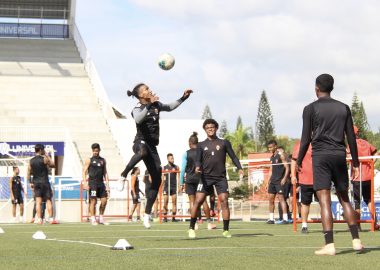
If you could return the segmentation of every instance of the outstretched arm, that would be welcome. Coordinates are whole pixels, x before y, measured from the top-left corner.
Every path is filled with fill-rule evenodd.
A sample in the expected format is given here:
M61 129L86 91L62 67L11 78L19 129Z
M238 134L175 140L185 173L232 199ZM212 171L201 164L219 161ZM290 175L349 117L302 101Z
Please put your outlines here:
M171 103L167 104L162 104L161 102L161 111L171 111L175 109L187 99L193 91L189 89L187 90L186 90L181 98Z

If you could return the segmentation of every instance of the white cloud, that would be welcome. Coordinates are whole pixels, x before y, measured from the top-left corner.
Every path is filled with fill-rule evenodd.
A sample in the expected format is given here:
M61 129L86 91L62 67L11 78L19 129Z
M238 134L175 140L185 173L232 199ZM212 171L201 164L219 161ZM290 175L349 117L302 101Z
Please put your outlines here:
M238 1L216 0L201 1L169 0L130 0L131 6L120 6L120 1L109 1L106 11L94 10L95 14L103 14L102 25L95 17L85 16L79 22L79 26L92 53L111 98L118 106L130 110L132 101L124 96L121 90L128 88L141 81L146 82L160 93L162 100L169 101L178 97L184 88L191 87L196 92L186 105L165 117L176 117L199 118L206 103L210 105L212 113L219 120L227 119L230 127L234 127L237 116L241 115L245 124L253 126L256 120L257 107L261 91L266 90L272 107L277 133L300 136L302 107L315 99L314 80L319 73L332 73L337 81L333 96L349 104L355 90L364 103L372 129L380 126L380 114L377 108L378 99L380 60L380 18L377 14L380 4L374 0L359 2L354 0L341 2L336 0L328 1L274 1L244 0ZM176 58L176 64L173 70L165 73L156 66L157 57L164 52L171 52ZM81 0L82 5L93 2L87 0Z

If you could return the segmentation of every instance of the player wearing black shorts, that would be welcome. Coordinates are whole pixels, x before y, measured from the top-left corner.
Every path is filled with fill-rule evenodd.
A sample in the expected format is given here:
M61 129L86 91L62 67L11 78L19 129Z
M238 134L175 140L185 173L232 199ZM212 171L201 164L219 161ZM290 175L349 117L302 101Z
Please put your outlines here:
M269 175L269 179L267 188L269 195L269 218L266 224L274 224L274 213L275 205L274 205L276 194L278 197L278 199L281 206L283 215L281 220L276 224L288 224L288 215L287 206L284 194L289 191L285 189L289 173L289 167L287 163L286 159L283 153L277 151L277 142L274 140L270 140L267 144L269 152L273 153L270 159L272 166L270 166Z
M142 160L146 166L152 179L150 188L146 194L147 201L145 210L144 221L144 226L147 228L151 228L150 217L153 205L156 200L162 180L161 169L161 162L157 150L157 146L159 143L159 120L161 111L171 111L175 109L187 99L193 91L191 90L186 90L181 98L174 102L169 104L164 104L159 101L159 97L152 92L146 84L139 84L134 87L133 91L128 91L128 96L132 96L138 99L139 102L132 112L132 116L136 123L137 134L135 138L133 147L134 155L121 174L121 176L125 178L132 169Z
M100 156L100 146L97 142L91 145L92 153L93 154L91 158L86 159L85 164L83 170L83 176L82 180L83 188L89 190L90 198L90 211L91 221L92 225L96 225L100 224L105 225L109 225L105 221L103 216L106 208L109 190L109 179L107 171L106 162L104 158ZM96 210L97 198L99 198L101 202L99 208L99 222L97 222L96 217ZM106 184L103 184L105 180Z
M177 201L177 193L179 178L179 168L178 166L174 164L174 157L172 153L168 153L167 156L168 164L164 166L163 171L163 182L164 180L163 187L164 185L163 192L164 201L163 208L164 222L167 222L167 218L166 216L168 212L168 208L169 198L170 195L172 202L172 222L176 221L175 217L176 213Z
M49 219L50 224L54 222L53 217L53 212L51 199L52 197L52 192L48 176L48 168L54 168L55 165L53 160L50 157L45 151L44 145L40 144L35 144L35 156L31 159L28 167L27 178L29 180L31 189L34 191L35 199L36 203L37 221L38 224L43 224L41 207L42 201L46 201L46 207L48 211Z
M221 205L223 222L223 236L227 238L231 237L229 230L230 212L228 202L228 193L229 195L228 183L226 177L226 155L228 154L235 165L239 170L239 172L242 176L243 172L242 167L232 148L231 144L228 140L224 140L217 137L216 133L219 126L217 122L213 119L206 119L203 124L203 128L207 135L207 139L204 141L199 143L197 147L196 168L196 172L201 174L201 181L198 186L195 201L191 211L191 217L189 233L189 238L195 238L195 225L197 218L197 213L200 207L206 199L206 196L212 194L214 187L215 187L218 195L218 199Z
M189 139L189 147L190 149L185 152L182 159L182 166L181 170L180 179L181 187L185 186L185 191L189 198L190 206L190 211L193 206L195 198L196 191L199 183L201 179L201 175L195 172L196 167L195 167L197 151L198 139L197 132L193 132ZM210 209L206 200L205 200L203 204L203 208L207 221L207 225L209 230L216 229L216 225L212 224L211 217ZM201 211L198 211L198 219L202 221ZM198 225L196 223L195 227L196 231L198 229ZM184 180L186 175L186 181Z
M335 186L337 195L343 208L345 218L348 224L352 236L353 250L359 250L363 249L359 236L355 213L349 200L348 191L348 187L349 181L346 160L346 155L345 134L351 152L353 163L353 178L357 180L359 173L359 168L358 152L353 127L353 123L350 108L345 104L331 98L330 94L333 89L334 80L332 76L328 74L322 74L316 78L315 90L318 100L305 107L303 113L303 126L300 149L297 161L297 167L302 169L302 162L311 142L312 148L312 161L314 184L314 189L316 190L321 210L321 217L325 240L325 246L321 249L315 252L316 255L334 255L336 254L333 236L333 222L331 208L331 193L330 195L331 181Z
M140 221L140 207L141 203L140 192L142 193L139 187L139 180L140 170L138 167L134 167L131 173L131 193L133 205L129 216L129 220L132 220L132 217L135 210L136 210L137 214L137 221Z
M10 179L10 183L9 181L11 193L12 211L13 221L16 221L16 211L17 203L19 206L19 213L21 219L23 217L24 207L23 195L24 191L21 181L21 177L19 175L20 172L18 167L16 166L17 167L13 167L13 175Z

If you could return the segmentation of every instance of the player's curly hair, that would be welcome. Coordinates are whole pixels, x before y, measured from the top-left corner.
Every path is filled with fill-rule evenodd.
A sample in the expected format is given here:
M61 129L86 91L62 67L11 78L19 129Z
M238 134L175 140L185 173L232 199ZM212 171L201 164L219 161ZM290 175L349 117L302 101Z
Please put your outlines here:
M198 133L194 131L190 137L189 138L189 143L193 144L194 145L198 144Z
M215 125L215 128L218 129L219 127L219 125L217 121L213 119L206 119L203 124L203 129L205 129L205 126L209 124L211 124Z
M139 91L140 87L145 85L144 83L140 83L138 84L134 87L132 91L128 90L127 93L127 94L129 97L132 96L136 98L139 98Z
M321 92L325 92L329 93L334 89L333 84L334 86L334 78L329 74L320 74L316 79L316 84L319 88Z

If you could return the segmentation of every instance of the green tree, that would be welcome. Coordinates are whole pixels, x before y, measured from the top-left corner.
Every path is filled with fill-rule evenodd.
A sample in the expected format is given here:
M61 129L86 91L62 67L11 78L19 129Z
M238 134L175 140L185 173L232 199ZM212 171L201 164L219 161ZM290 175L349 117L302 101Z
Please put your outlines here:
M254 144L251 138L250 137L250 127L245 127L241 125L233 132L228 132L225 137L225 138L231 142L232 147L237 155L241 160L243 157L247 157L248 153L253 150L254 146Z
M363 102L360 101L355 91L352 101L351 109L354 125L358 127L359 131L359 137L364 138L362 139L367 139L370 131L370 127L369 126L367 116L364 107Z
M238 116L236 127L236 130L241 126L243 125L241 116Z
M206 105L202 114L202 118L203 120L212 118L212 114L209 106L207 105Z
M219 137L221 138L225 138L225 137L228 132L227 124L226 120L223 120L220 126L219 131Z
M263 90L261 94L258 111L256 123L256 138L260 147L265 147L266 143L271 139L274 137L274 128L273 117L265 90Z

